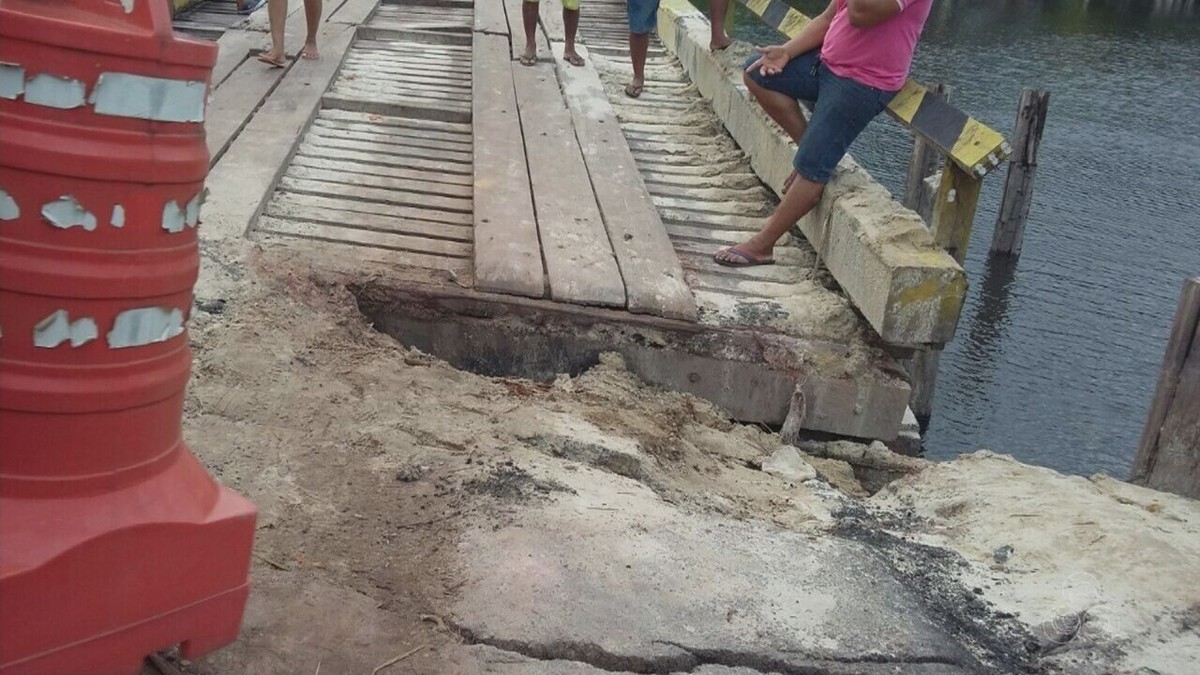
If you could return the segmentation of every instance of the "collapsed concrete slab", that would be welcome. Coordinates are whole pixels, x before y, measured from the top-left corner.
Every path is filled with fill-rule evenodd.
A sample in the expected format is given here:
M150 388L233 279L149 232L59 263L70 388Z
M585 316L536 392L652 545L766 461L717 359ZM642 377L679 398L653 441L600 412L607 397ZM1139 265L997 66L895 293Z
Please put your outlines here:
M819 206L798 225L852 301L886 343L897 345L941 344L953 337L968 285L962 268L936 244L918 215L902 207L849 156L840 164ZM676 55L699 90L708 99L734 139L751 158L756 173L778 193L791 170L795 146L752 99L741 81L740 63L747 50L744 44L716 54L708 50L709 26L706 17L683 0L664 0L660 6L658 31L662 41Z

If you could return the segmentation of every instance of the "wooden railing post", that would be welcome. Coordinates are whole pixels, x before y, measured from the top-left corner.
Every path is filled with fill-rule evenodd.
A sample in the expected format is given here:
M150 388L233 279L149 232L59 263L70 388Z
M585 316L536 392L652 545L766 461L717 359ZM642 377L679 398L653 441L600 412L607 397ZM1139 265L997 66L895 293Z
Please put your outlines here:
M1015 126L1013 148L991 247L991 253L1016 256L1020 255L1025 227L1031 205L1034 179L1036 174L1038 149L1045 125L1050 94L1046 91L1026 88L1022 93Z
M1200 499L1200 276L1185 283L1166 351L1155 394L1132 471L1131 481L1137 484Z
M918 213L928 224L931 220L933 193L927 181L939 169L940 154L934 146L920 136L914 134L913 151L906 178L904 206ZM948 101L951 88L947 85L939 83L932 83L927 86L931 93L941 99Z

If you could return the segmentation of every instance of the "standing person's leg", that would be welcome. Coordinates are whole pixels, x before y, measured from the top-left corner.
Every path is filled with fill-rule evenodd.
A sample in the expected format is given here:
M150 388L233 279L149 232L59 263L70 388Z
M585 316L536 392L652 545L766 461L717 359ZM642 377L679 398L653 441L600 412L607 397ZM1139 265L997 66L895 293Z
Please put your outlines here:
M659 0L627 0L627 12L630 34L629 40L631 61L633 72L633 80L625 87L625 94L632 98L638 98L642 93L645 82L644 71L650 39L650 34L656 29L656 18Z
M525 49L520 59L521 65L532 66L536 64L537 59L536 32L539 15L539 0L523 0L522 5L522 17L526 43Z
M320 24L320 20L322 15L323 5L322 0L304 0L307 31L306 41L302 53L302 58L313 60L319 58L319 52L317 46L317 34Z
M284 67L286 60L284 37L288 7L288 0L268 0L268 16L270 29L271 49L259 55L258 59L274 67Z
M834 75L822 66L817 81L817 94L812 116L803 132L794 161L794 180L781 202L759 232L742 244L719 251L713 258L717 263L732 266L745 266L772 263L775 243L816 206L837 165L855 139L873 118L883 110L894 95ZM793 76L806 83L810 78L788 71L793 69L790 63L781 75L771 78L759 78L759 84L771 85L771 80ZM811 65L801 63L802 68L811 69ZM796 98L809 98L803 94Z
M729 0L711 0L710 5L711 32L710 45L710 50L715 51L720 51L730 46L732 41L725 31L725 24L728 8Z
M575 43L579 21L579 12L580 0L562 0L565 41L564 60L575 66L584 66L584 59L576 52Z

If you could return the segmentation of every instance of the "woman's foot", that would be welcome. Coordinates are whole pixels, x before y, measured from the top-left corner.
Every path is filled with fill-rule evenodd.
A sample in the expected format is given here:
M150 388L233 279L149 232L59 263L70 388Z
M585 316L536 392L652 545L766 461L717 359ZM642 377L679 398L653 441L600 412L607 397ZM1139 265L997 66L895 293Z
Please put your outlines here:
M770 252L760 252L751 250L748 243L723 249L714 254L713 259L717 264L729 267L748 267L774 264L774 260Z
M727 48L732 44L732 40L726 34L722 34L719 36L713 37L710 42L710 51L721 51Z
M282 68L286 66L286 60L283 54L272 51L264 51L257 56L258 60L275 68Z
M315 42L306 42L301 54L302 58L310 60L315 60L319 58L319 52Z
M644 83L632 82L626 86L624 90L625 95L633 99L639 98L643 91L644 87Z
M522 66L534 66L537 62L536 47L531 46L526 48L525 52L520 56L519 61Z
M563 58L568 63L577 67L582 67L585 63L585 59L572 49L565 52Z

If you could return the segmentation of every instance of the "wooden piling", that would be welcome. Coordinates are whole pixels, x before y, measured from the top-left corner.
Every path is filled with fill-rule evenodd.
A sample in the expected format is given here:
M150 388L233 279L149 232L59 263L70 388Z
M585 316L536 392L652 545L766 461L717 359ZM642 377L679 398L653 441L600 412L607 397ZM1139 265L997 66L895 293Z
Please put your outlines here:
M1152 488L1200 499L1200 276L1185 282L1174 324L1168 343L1156 391L1132 471L1131 482Z
M1050 95L1048 91L1026 88L1022 94L1016 120L1013 143L1013 153L1011 157L1001 204L996 222L991 250L992 254L1019 256L1021 251L1025 226L1029 214L1037 165L1038 148L1044 129Z
M918 135L914 135L914 146L906 178L906 187L903 205L918 213L928 224L931 220L933 196L934 192L927 183L927 179L938 171L940 155L937 149ZM931 94L948 101L951 89L947 84L931 83L928 87Z

